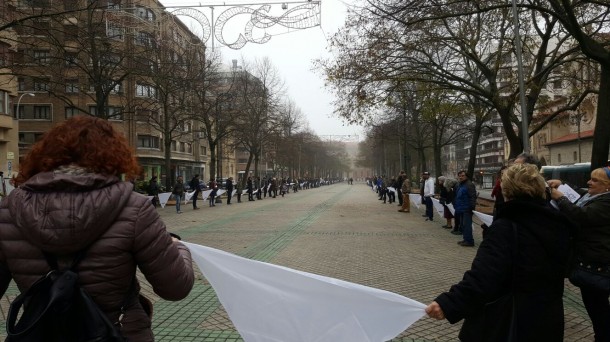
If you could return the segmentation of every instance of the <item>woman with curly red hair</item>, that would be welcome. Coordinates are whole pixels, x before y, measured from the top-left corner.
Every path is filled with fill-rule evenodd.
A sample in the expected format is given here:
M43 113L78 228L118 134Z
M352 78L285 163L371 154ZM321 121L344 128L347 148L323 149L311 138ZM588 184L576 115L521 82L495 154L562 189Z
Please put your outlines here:
M20 291L25 292L33 283L51 270L44 254L55 256L61 270L67 268L76 255L85 255L77 267L79 283L113 323L120 323L120 333L131 341L155 341L151 329L150 302L139 294L140 287L136 277L136 266L144 274L157 295L167 300L179 300L187 296L193 286L194 278L189 250L175 238L171 237L156 211L147 198L133 191L133 183L121 181L120 176L132 179L139 174L139 168L134 155L124 136L116 131L108 121L88 116L77 116L69 119L53 128L36 143L21 164L21 170L14 180L17 187L0 204L0 295L4 294L11 280L15 281Z

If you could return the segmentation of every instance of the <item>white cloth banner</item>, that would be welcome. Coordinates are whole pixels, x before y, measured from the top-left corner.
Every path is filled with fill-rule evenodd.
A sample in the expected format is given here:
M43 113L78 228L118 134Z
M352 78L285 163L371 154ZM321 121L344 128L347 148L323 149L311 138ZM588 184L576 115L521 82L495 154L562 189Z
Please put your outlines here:
M166 192L164 193L159 193L158 196L161 207L164 208L168 201L171 195L172 195L171 192Z
M393 187L388 187L387 189L390 191L394 192L397 196L398 193L397 192L397 189Z
M440 202L439 200L435 198L431 198L433 205L433 206L442 218L444 215L444 207Z
M202 192L202 197L203 201L206 201L209 196L212 192L214 190L206 190Z
M477 211L473 211L473 212L476 216L480 220L485 224L488 226L491 226L493 220L493 216L491 215L485 214Z
M231 197L234 197L236 195L237 191L238 190L234 189L231 194Z
M146 196L146 197L149 201L153 201L151 200L155 197L153 196Z
M217 196L220 196L226 192L226 190L220 189L218 190L217 191Z
M187 204L191 199L195 193L195 191L191 191L193 192L188 193L190 192L185 192L184 200L184 204Z
M208 247L183 242L190 250L193 258L206 278L214 288L219 299L239 333L246 342L283 342L287 341L318 342L379 342L391 340L424 315L426 305L394 293L336 279L295 270L280 266L247 259Z
M247 194L248 190L246 189L245 188L242 192L242 196L243 195Z
M409 197L411 201L416 207L418 209L420 208L421 200L421 195L417 194L409 194Z

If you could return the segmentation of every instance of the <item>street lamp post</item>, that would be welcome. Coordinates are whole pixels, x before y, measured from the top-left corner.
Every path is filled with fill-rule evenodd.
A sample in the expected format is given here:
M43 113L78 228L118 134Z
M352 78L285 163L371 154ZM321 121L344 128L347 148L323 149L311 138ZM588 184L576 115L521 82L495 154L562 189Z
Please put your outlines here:
M35 95L34 93L23 93L23 95L22 93L18 99L16 107L16 111L15 115L18 120L20 117L20 112L19 107L20 109L20 103L24 95L32 96L36 96Z

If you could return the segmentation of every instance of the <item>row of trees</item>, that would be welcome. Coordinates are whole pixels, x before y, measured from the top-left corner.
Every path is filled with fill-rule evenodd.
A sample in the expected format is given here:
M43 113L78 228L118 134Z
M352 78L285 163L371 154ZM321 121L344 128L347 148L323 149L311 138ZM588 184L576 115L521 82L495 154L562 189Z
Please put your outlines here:
M118 1L59 2L31 1L29 6L6 7L0 19L0 32L13 31L15 35L2 34L4 42L20 49L5 62L5 75L18 80L20 88L46 92L51 97L59 99L76 113L123 120L132 137L144 129L160 139L165 155L165 174L170 174L172 159L172 142L189 141L195 145L203 139L209 147L210 163L208 168L210 180L216 177L219 150L225 153L239 148L247 150L249 157L245 172L259 175L259 162L264 158L271 161L277 171L308 172L311 177L323 176L322 172L345 172L349 166L345 152L335 151L310 132L299 108L287 98L285 87L277 70L267 58L250 63L242 59L240 67L229 68L223 65L221 55L207 50L196 36L167 12L143 7L123 8ZM166 187L172 181L168 176Z
M577 109L580 103L592 94L598 94L597 115L592 155L592 167L604 166L608 159L610 137L603 133L610 130L610 107L608 103L610 55L607 45L610 5L597 1L525 0L518 3L519 35L514 31L514 18L510 2L497 0L473 1L366 0L352 7L345 25L331 40L331 48L335 53L335 58L317 61L323 69L329 85L337 95L337 114L351 122L362 123L374 128L372 135L382 126L391 126L387 134L401 137L403 166L409 168L410 155L416 156L415 164L419 167L426 164L426 151L432 150L437 172L441 172L441 148L467 133L472 136L468 171L473 174L478 140L492 114L499 117L510 148L510 158L523 151L523 135L530 137L561 113ZM525 82L527 131L522 130L522 116L518 110L519 84L516 71L517 46L521 46ZM562 101L554 102L546 89L557 82L562 84ZM552 108L552 113L543 120L531 121L540 108Z

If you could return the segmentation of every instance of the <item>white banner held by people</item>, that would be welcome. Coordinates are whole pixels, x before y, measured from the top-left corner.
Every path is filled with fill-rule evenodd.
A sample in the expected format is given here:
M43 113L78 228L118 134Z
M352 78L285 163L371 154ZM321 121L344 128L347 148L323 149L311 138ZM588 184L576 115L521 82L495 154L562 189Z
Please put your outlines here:
M171 192L167 192L163 193L160 193L158 194L159 202L162 208L164 208L172 194Z
M295 270L280 266L252 260L207 247L189 243L184 243L190 250L193 258L206 278L213 287L219 299L242 338L247 342L310 341L323 342L386 341L395 337L416 321L425 315L425 305L394 293L336 279Z
M190 192L185 192L184 200L184 204L187 204L191 199L195 193L195 191L191 191L193 192L188 193Z
M434 207L438 213L441 217L444 217L444 207L440 202L439 200L435 198L431 198Z
M491 226L493 220L493 216L491 215L485 214L477 211L473 211L473 212L478 219L483 223L487 225L487 226Z
M409 194L409 198L410 200L416 207L418 209L420 208L421 200L421 195L417 194Z

